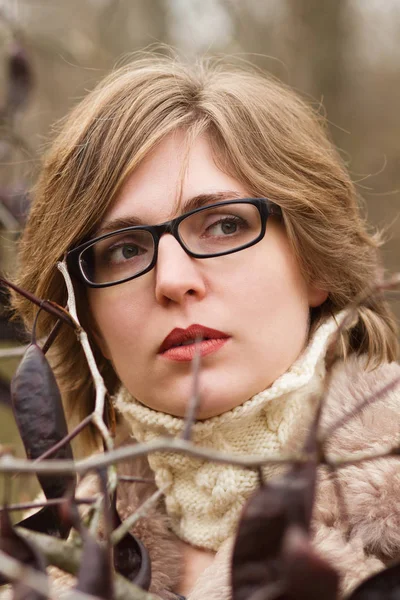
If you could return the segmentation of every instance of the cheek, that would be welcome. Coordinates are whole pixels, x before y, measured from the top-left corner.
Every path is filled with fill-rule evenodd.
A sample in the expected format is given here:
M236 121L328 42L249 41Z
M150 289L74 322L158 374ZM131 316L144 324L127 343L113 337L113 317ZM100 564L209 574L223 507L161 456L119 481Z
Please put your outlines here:
M104 356L114 362L127 346L131 348L135 345L135 341L141 337L142 330L146 330L148 311L145 310L146 303L137 301L128 294L116 286L115 288L108 288L97 290L92 290L89 295L89 305L94 323L94 336Z
M308 312L308 288L295 259L288 246L288 242L281 236L274 236L274 239L269 239L267 244L259 251L249 263L249 267L244 272L241 281L237 283L237 288L244 291L248 304L253 306L256 304L264 310L272 310L275 315L287 311L293 311Z

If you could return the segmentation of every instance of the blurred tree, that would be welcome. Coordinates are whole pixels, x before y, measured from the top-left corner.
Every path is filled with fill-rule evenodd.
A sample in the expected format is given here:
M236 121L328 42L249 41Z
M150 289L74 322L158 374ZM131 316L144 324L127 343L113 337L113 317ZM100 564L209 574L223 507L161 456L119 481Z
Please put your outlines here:
M344 8L346 4L346 0L326 0L322 3L318 0L287 0L289 12L288 17L288 49L290 54L287 58L293 66L291 70L290 81L294 87L307 93L314 99L322 101L331 122L341 122L341 105L345 91L343 83L346 78L346 46L348 30L344 27L343 18ZM333 129L333 135L340 138L340 130Z

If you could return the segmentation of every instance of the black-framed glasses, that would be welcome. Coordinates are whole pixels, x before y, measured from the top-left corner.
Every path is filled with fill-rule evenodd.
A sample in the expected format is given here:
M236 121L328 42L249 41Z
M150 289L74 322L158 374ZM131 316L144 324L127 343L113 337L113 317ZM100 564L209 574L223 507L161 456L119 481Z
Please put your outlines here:
M97 288L110 286L125 282L140 276L153 269L157 261L159 239L166 233L172 234L189 256L200 259L216 257L238 252L259 242L265 234L267 220L270 215L282 215L281 208L266 198L244 198L204 206L181 215L174 219L158 225L150 226L133 226L102 235L81 244L67 253L67 262L69 269L89 287Z

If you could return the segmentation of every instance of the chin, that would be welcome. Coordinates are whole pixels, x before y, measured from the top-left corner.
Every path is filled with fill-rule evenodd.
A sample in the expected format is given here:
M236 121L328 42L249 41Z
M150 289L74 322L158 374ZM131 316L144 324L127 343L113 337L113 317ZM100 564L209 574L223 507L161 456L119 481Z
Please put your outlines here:
M219 401L218 405L210 399L209 399L205 405L199 407L196 416L196 420L204 421L205 420L219 415L231 410L235 405L230 404L222 405ZM160 411L175 417L181 418L185 418L188 407L188 403L186 399L181 402L172 406L170 404L162 406L147 405L154 410Z
M232 397L228 400L230 401L222 402L218 398L218 402L214 402L210 399L206 402L204 406L201 406L197 414L197 420L205 420L222 414L228 412L237 406L241 404L240 400L236 403L232 402Z
M210 383L206 386L202 386L200 381L200 404L195 419L203 421L230 411L234 408L244 403L250 397L243 394L234 396L230 394L226 396L226 387L230 388L230 385L224 386L219 385L218 388ZM151 397L141 400L141 402L154 410L162 412L178 418L185 418L192 393L192 381L187 385L183 385L166 397L165 390L160 390L160 393L154 392ZM171 403L171 397L175 399ZM156 397L156 402L153 401Z

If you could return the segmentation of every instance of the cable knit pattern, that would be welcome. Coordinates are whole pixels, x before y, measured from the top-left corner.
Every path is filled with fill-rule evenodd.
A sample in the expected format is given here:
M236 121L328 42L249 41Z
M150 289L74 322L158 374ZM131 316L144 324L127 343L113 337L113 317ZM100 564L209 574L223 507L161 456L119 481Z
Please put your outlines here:
M330 318L317 329L307 347L290 369L276 380L270 387L228 412L194 424L192 432L193 442L206 448L237 454L275 455L287 448L299 447L314 414L325 376L325 354L331 337L346 314L341 313L334 318ZM171 521L171 527L180 538L193 545L210 550L216 551L235 531L243 505L258 484L258 476L256 472L231 466L217 464L176 453L160 452L148 456L150 467L154 471L157 486L166 490L166 509ZM131 426L134 438L140 442L148 442L160 436L178 436L182 431L184 424L183 419L153 410L143 405L129 394L125 388L121 388L115 399L115 405ZM267 466L263 470L264 477L269 478L279 473L283 467Z

